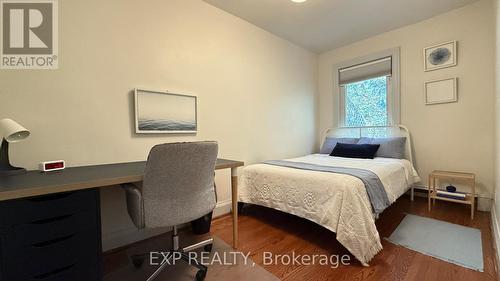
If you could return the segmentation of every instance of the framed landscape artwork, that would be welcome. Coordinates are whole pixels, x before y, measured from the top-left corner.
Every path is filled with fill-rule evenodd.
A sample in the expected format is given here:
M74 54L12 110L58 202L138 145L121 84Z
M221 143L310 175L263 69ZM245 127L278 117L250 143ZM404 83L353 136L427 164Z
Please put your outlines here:
M430 71L450 67L457 65L457 41L451 41L449 42L443 43L425 48L423 52L424 58L424 71Z
M136 133L142 134L145 133L153 133L192 134L197 132L197 96L177 94L165 92L140 89L135 89L135 123Z

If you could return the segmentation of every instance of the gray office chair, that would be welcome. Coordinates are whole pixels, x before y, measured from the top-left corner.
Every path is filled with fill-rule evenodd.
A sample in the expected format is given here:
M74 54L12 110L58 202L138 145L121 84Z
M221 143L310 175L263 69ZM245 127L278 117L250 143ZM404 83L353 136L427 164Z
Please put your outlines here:
M163 263L146 281L152 280L170 263L174 256L174 252L181 254L183 260L189 262L198 269L195 280L202 280L206 277L207 267L190 259L187 252L203 247L207 252L211 250L213 240L209 239L187 247L180 250L177 226L195 220L209 213L215 208L216 202L214 183L214 172L218 149L217 142L194 142L190 143L168 143L155 146L151 149L147 162L142 188L129 184L122 185L126 192L127 209L132 220L138 229L173 226L172 251L167 253L169 262ZM131 256L132 261L136 267L140 267L147 254Z

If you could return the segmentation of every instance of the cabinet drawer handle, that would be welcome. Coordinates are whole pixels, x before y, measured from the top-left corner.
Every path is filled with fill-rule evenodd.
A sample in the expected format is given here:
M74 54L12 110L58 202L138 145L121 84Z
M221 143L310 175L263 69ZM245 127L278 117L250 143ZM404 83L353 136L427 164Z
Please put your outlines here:
M66 214L68 215L64 215L50 218L33 221L28 224L44 224L58 221L63 220L67 218L71 217L75 214Z
M41 202L55 200L62 199L67 197L73 194L74 193L57 193L55 194L47 195L35 197L26 200L36 202Z
M49 272L37 275L33 277L36 280L42 280L60 273L68 270L74 267L75 265L76 264L72 264L58 269L53 270Z
M60 242L67 240L75 236L75 234L70 234L72 235L69 235L54 239L46 241L33 244L31 245L38 248L43 247Z

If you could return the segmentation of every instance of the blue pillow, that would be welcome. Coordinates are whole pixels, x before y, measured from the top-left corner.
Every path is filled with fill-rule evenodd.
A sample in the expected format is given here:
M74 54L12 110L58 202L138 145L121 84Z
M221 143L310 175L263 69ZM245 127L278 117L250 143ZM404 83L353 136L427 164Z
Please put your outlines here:
M358 143L361 144L379 144L380 147L375 156L380 157L390 158L403 159L405 158L405 150L406 137L399 137L377 138L368 138L362 137Z
M333 150L337 143L341 142L342 143L351 144L355 144L358 142L359 138L344 138L330 137L326 137L326 138L320 150L321 155L322 154L330 154Z
M354 158L373 159L376 153L380 146L379 144L353 144L337 143L330 156L344 157L349 158Z

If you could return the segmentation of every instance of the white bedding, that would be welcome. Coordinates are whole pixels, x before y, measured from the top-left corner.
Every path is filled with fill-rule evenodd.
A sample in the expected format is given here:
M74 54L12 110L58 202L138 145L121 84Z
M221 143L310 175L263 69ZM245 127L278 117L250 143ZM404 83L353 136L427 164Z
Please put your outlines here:
M321 225L337 234L337 240L345 247L365 266L382 248L370 202L363 182L359 179L349 175L298 169L264 164L256 164L245 167L242 171L239 198L241 202L256 204L276 209L308 219ZM391 204L411 187L410 186L420 180L410 161L403 159L382 158L368 159L360 159L333 157L326 154L314 154L286 160L326 166L359 168L372 171L379 177L383 184Z

